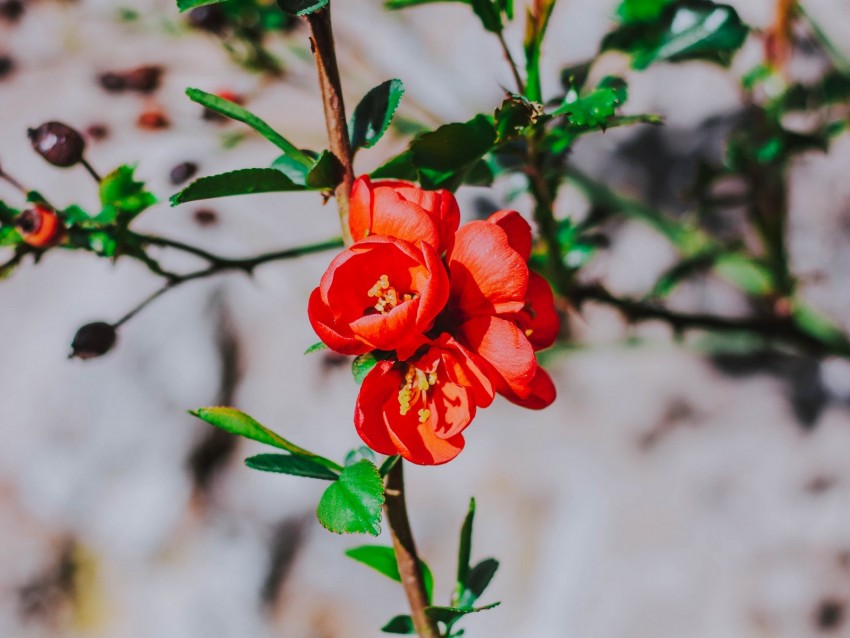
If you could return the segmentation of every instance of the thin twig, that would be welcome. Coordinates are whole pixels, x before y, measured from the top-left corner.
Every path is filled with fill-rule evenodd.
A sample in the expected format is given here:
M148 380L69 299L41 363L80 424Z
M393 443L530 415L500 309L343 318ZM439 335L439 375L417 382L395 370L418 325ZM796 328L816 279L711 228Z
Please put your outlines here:
M399 460L386 475L386 496L385 509L403 587L406 593L410 607L412 620L416 631L420 638L440 638L440 632L435 622L424 611L429 604L413 536L407 512L404 488L403 461Z
M29 190L24 186L17 180L6 172L0 167L0 178L6 181L25 196L29 194Z
M525 86L516 63L506 42L502 31L498 31L497 36L505 56L505 57L509 64L517 87L517 92L520 96L525 94Z
M102 181L102 178L89 162L83 157L80 161L84 167L92 177L98 184Z
M348 220L350 192L354 179L352 159L345 109L334 43L330 11L330 3L326 8L308 15L307 19L312 33L311 44L316 60L323 102L330 151L338 160L342 171L341 180L335 189L334 194L338 207L343 236L346 246L352 243Z

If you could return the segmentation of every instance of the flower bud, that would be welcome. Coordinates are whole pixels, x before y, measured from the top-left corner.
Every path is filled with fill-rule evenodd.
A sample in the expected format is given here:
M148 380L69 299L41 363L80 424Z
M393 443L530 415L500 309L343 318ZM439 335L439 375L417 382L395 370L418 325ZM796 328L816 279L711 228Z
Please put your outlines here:
M93 322L80 327L73 339L71 358L76 357L84 360L99 357L110 351L116 342L117 334L115 327L111 324L104 322Z
M37 248L46 248L59 243L64 238L65 228L55 211L43 206L37 205L24 211L15 219L15 223L22 237L27 244Z
M48 122L34 129L28 129L28 135L33 147L44 159L54 166L63 167L69 167L78 163L82 160L85 147L84 139L78 131L60 122Z

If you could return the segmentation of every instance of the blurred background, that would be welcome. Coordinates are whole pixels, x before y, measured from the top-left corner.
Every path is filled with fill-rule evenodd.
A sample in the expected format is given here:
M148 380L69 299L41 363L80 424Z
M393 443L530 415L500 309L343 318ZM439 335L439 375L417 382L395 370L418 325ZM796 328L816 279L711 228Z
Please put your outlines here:
M161 298L123 328L115 351L92 362L66 359L75 330L91 320L115 321L160 284L142 265L55 250L36 266L28 261L0 286L0 637L219 638L241 637L354 638L370 636L407 605L399 586L342 556L365 539L330 535L314 519L322 484L248 470L241 461L261 447L221 434L185 413L201 405L232 404L309 449L337 458L360 443L350 421L356 392L346 360L327 353L302 354L316 339L306 318L306 301L332 254L265 265L252 278L234 273L194 282ZM472 495L479 504L472 558L498 557L502 566L482 604L502 600L500 608L465 620L468 636L550 638L701 638L850 636L850 362L788 354L711 356L703 334L677 341L664 323L627 326L618 312L588 303L570 322L576 344L546 358L560 397L547 411L530 412L500 401L476 417L461 457L441 469L410 467L408 497L419 549L435 571L438 601L449 602L459 528ZM210 121L184 95L185 86L233 93L299 145L321 147L326 133L306 31L297 25L265 43L281 65L258 75L243 68L270 64L237 37L223 47L214 24L189 25L170 0L0 0L0 161L5 169L61 205L97 203L97 188L82 168L56 170L32 152L25 130L50 119L86 130L91 164L103 172L132 161L162 201L134 226L237 258L337 236L336 210L313 193L261 195L168 207L167 198L184 178L173 170L188 161L203 175L272 162L276 150L238 124ZM494 109L512 80L495 38L486 36L467 7L441 4L389 14L378 0L350 0L333 5L344 90L351 105L374 84L398 76L407 88L400 115L432 126ZM572 163L621 191L675 211L700 153L718 151L725 119L742 106L738 78L762 53L752 41L736 58L732 72L703 64L659 65L638 75L616 54L600 63L607 73L626 74L631 89L627 112L660 112L666 127L617 129L580 141ZM837 137L828 155L812 151L795 159L790 176L790 260L808 302L850 331L850 136ZM613 248L595 259L584 275L622 294L641 294L676 260L667 244L647 226L623 221L608 232ZM560 69L593 56L611 23L615 1L561 0L544 51L544 93L557 92ZM747 305L730 287L706 279L683 288L677 306L735 315ZM835 43L850 56L850 7L845 0L812 0L806 4ZM504 204L513 183L491 190L466 186L457 194L467 220ZM151 90L115 92L104 75L145 65L162 68ZM774 3L766 0L733 0L745 23L764 28L773 18ZM402 138L390 136L358 159L357 173L369 171L405 146ZM586 216L590 205L579 191L566 187L556 205L559 216ZM0 182L0 198L20 206L20 194ZM520 50L521 23L508 29L508 44ZM510 205L527 214L531 204L520 196ZM175 270L197 265L174 259Z

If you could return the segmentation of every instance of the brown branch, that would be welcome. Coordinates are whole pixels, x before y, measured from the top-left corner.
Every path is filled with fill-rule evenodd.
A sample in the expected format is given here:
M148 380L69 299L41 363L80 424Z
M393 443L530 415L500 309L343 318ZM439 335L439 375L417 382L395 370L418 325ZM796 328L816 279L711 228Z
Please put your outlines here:
M316 59L329 141L330 151L338 159L342 172L341 180L334 192L338 207L343 236L346 246L352 243L348 220L350 192L354 179L351 150L349 141L347 123L333 36L329 3L325 9L309 14L307 18L312 33L311 46Z
M388 473L386 479L386 495L385 510L403 586L407 596L415 629L420 638L440 638L440 633L435 621L427 616L425 609L429 604L417 553L407 513L404 489L403 461L399 460Z

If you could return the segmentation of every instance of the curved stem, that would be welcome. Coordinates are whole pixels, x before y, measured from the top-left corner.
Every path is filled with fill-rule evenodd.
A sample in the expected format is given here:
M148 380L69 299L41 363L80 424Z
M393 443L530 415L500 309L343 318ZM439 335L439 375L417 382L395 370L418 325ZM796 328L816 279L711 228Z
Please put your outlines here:
M348 133L348 129L333 36L329 3L326 8L308 15L307 19L312 33L311 44L316 59L330 149L339 162L342 173L340 182L335 189L334 194L338 207L343 237L346 245L352 244L348 220L350 192L354 179L352 157Z
M497 36L504 53L505 57L509 64L517 87L517 92L520 96L525 94L525 86L516 63L506 42L502 31L498 31Z
M440 638L440 633L436 623L424 612L429 603L407 512L404 488L403 461L399 460L388 473L386 479L386 495L385 510L395 552L402 584L409 602L414 627L420 638Z

